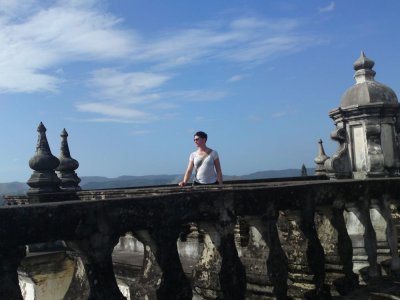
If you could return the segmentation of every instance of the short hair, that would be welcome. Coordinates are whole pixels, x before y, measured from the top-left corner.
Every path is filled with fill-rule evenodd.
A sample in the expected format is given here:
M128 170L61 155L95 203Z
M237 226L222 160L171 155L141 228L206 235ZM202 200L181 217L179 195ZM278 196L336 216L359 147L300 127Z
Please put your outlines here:
M208 137L206 133L202 131L199 131L195 133L194 136L199 136L197 137L203 138L207 140L207 136Z

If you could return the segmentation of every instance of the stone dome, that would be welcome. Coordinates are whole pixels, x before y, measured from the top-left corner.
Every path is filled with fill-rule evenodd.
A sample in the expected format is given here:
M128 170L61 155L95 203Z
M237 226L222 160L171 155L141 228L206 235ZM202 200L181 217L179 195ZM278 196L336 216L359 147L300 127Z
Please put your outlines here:
M374 61L365 56L363 51L360 56L354 64L355 76L356 84L347 90L342 97L340 107L346 107L354 105L363 105L375 103L398 104L398 100L394 91L389 87L374 80L375 73L372 69L374 65Z

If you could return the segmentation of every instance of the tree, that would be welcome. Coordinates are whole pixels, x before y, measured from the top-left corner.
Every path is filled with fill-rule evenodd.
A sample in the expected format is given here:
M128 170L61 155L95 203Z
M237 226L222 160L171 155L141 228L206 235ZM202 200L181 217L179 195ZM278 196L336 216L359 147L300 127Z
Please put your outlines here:
M301 176L306 177L304 176L308 176L307 171L305 164L303 164L301 168Z

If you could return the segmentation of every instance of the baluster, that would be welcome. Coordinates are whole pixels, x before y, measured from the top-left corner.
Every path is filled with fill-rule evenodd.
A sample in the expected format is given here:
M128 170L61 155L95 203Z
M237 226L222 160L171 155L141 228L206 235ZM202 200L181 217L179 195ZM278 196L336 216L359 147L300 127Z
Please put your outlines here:
M221 289L218 276L221 266L221 257L216 248L216 243L219 243L220 239L219 235L213 225L206 222L199 224L200 229L201 227L203 245L199 260L193 270L193 282L195 291L201 296L207 299L216 299L221 297Z
M133 233L137 240L143 244L143 263L141 271L141 276L139 281L132 286L131 291L131 295L135 295L135 299L145 299L146 297L150 299L156 299L156 291L159 287L162 276L161 269L157 263L155 255L153 254L157 252L157 247L155 243L148 230L134 230Z
M335 264L335 269L334 273L340 272L341 274L337 277L333 278L332 283L340 295L345 295L358 288L358 276L353 271L353 250L351 240L347 231L343 213L344 211L344 201L339 199L339 196L329 208L330 209L323 209L324 217L329 220L329 223L325 223L321 230L319 236L325 251L327 263ZM330 257L332 257L332 261L328 262ZM337 266L341 269L336 270ZM336 261L335 256L339 259ZM328 228L332 226L332 230ZM332 231L332 235L328 233Z
M90 290L88 300L127 300L120 291L117 284L113 269L112 254L114 248L117 244L119 240L119 235L112 232L112 228L106 218L105 214L102 210L98 210L89 215L87 219L81 222L76 231L77 236L82 235L87 236L79 240L71 241L66 242L69 248L75 251L82 260L89 284Z
M20 287L18 282L18 274L17 270L22 260L26 254L25 246L18 246L12 245L10 241L5 241L6 244L2 243L0 246L0 266L1 264L0 273L0 298L2 299L19 300L23 299Z
M301 210L301 214L302 218L300 227L304 235L307 240L307 248L306 252L308 264L313 274L313 282L315 285L315 290L307 293L316 298L321 298L325 299L330 298L330 294L329 287L323 283L325 283L325 258L324 251L321 244L317 234L314 218L315 214L315 207L313 199L305 199Z
M233 212L233 196L229 200L227 198L224 203L220 203L218 208L220 215L220 219L215 223L202 222L200 225L201 228L206 230L208 234L205 239L209 237L221 256L221 265L219 273L219 282L223 299L230 299L234 300L239 299L245 299L246 291L246 273L244 267L241 262L236 248L234 234L234 230L236 222L236 218Z
M151 249L162 272L161 282L156 294L158 299L173 300L171 299L182 300L187 300L192 299L192 291L190 283L184 272L181 264L177 247L177 242L181 229L181 225L177 224L176 226L169 224L169 226L157 227L149 230L149 236L151 239L147 238L148 243L147 244L151 246Z
M288 266L288 295L294 298L302 298L305 292L313 288L312 279L309 274L311 273L308 266L306 253L307 245L306 239L303 233L300 229L301 218L298 211L290 210L281 211L277 222L277 226L281 240L282 247L287 256Z
M72 278L71 282L65 295L64 296L63 300L87 300L90 292L90 288L87 276L85 271L85 267L83 262L78 253L74 251L67 251L68 255L69 256L74 259L75 269Z
M277 224L279 213L274 207L272 203L269 203L267 209L267 213L259 218L251 218L249 221L249 225L255 227L261 234L268 247L267 266L267 271L269 279L273 286L273 294L279 299L283 299L287 298L288 261L286 255L283 250L279 238Z
M324 284L325 280L325 258L323 249L319 240L315 226L314 217L315 213L313 204L313 200L305 199L301 201L301 211L291 210L283 211L278 220L278 228L281 233L282 241L282 246L288 258L288 273L289 278L288 295L295 298L310 297L314 299L324 298L325 299L330 298L329 288Z
M372 224L370 216L369 203L369 199L365 197L361 196L357 202L353 202L346 205L347 210L354 214L362 225L364 230L363 235L363 243L364 249L367 255L367 259L369 265L366 272L362 269L359 270L364 280L367 280L381 275L381 271L379 266L377 262L377 244L376 233ZM357 241L357 232L350 237L352 237L353 249L359 247L359 241ZM354 231L354 228L351 228L356 224L348 222L347 226L349 231Z
M391 258L390 265L390 274L394 275L396 276L400 274L400 262L398 253L397 236L397 230L394 224L391 211L391 197L388 195L383 195L382 200L378 203L380 212L382 216L386 222L386 238L390 251Z

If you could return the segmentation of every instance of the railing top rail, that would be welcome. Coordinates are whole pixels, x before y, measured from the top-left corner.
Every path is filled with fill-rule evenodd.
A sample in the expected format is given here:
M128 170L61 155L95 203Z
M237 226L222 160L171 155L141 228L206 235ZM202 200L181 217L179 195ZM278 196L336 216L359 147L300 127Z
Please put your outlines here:
M183 189L177 187L163 191L153 188L133 195L105 200L82 201L78 200L59 202L31 204L19 206L0 207L0 241L14 242L18 244L25 244L60 239L67 240L84 238L99 229L99 221L107 223L110 231L114 234L123 234L128 231L154 227L181 224L192 221L218 221L222 210L227 209L239 216L260 216L267 215L272 211L289 209L302 210L306 205L319 206L328 206L339 200L345 202L357 201L361 197L378 198L385 194L395 198L400 194L400 178L387 178L383 179L296 182L274 183L248 183L219 186L205 186Z

